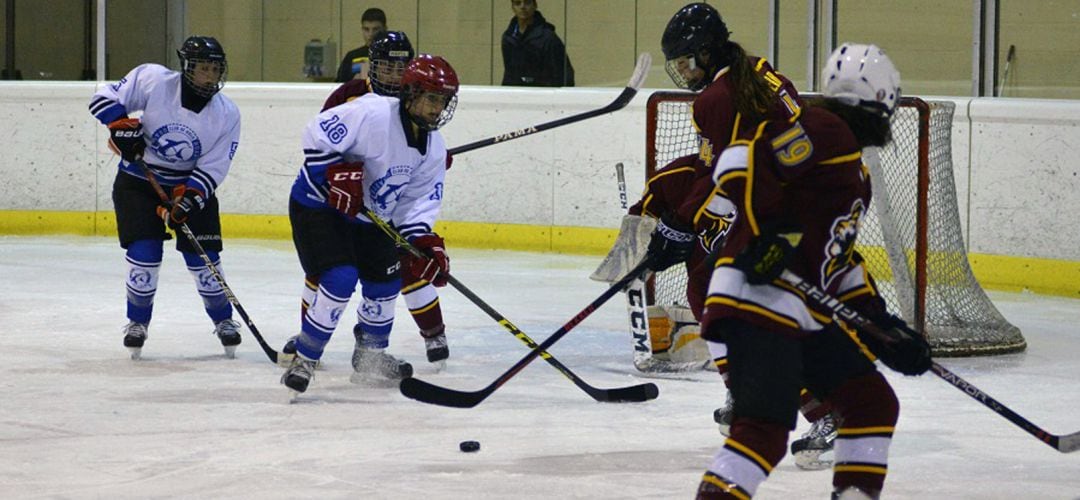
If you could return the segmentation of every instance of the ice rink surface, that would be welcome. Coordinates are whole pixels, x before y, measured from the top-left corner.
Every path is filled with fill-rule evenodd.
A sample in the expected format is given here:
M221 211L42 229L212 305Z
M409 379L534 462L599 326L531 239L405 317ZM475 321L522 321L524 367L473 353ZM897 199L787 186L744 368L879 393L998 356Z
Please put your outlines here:
M658 400L634 404L598 404L539 359L477 407L465 410L430 406L403 398L394 386L358 386L349 382L353 311L344 318L308 391L293 405L278 380L283 370L269 363L246 328L237 359L226 360L179 254L167 247L150 334L141 361L132 361L123 345L125 261L113 238L47 237L1 237L0 242L0 353L0 498L657 498L692 498L701 475L722 440L710 416L726 393L718 376L706 372L649 380L634 370L623 296L617 296L553 347L550 352L593 386L612 387L654 381L661 388ZM1080 453L1058 453L933 375L910 379L887 372L901 400L901 417L893 444L884 498L1080 499ZM1021 328L1030 346L1026 353L979 359L941 359L941 363L1038 425L1058 434L1080 431L1080 301L1015 293L990 293L1004 315ZM453 275L540 343L605 289L586 278L601 258L452 249ZM401 300L390 351L412 362L420 379L470 392L485 386L528 352L526 347L449 286L441 292L452 358L440 374L425 362L422 341ZM277 349L297 329L302 273L289 242L229 241L223 254L225 277L265 338ZM831 472L801 472L787 456L760 489L756 499L829 498ZM482 450L467 455L457 449L461 440L479 440ZM801 420L796 436L809 426Z

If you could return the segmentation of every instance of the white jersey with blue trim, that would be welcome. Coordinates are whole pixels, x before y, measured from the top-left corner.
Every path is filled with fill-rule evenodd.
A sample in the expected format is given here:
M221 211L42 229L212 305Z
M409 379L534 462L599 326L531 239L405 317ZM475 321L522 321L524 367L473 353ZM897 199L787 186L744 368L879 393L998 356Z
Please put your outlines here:
M446 166L446 145L439 131L430 131L421 140L427 140L423 153L408 144L402 120L399 99L368 93L354 100L319 113L306 127L302 141L305 160L292 189L292 198L307 207L327 207L327 191L326 170L331 165L344 162L363 162L364 205L395 227L407 238L432 233L432 227L440 209ZM357 218L365 223L371 221L361 213Z
M92 114L106 125L131 113L141 111L141 124L147 146L144 155L145 160L162 184L170 186L183 183L210 196L223 181L227 174L238 146L240 131L240 117L238 109L232 101L220 93L215 94L201 111L197 113L182 106L181 99L182 74L156 64L144 64L135 68L116 83L103 86L92 97L89 107ZM122 171L145 179L142 171L121 158L119 166Z

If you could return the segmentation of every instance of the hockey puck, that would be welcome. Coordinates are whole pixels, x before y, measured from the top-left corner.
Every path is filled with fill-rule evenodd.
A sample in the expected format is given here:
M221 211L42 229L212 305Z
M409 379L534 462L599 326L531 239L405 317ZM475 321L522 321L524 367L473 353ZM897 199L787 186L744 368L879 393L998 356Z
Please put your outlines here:
M480 443L477 441L462 441L459 445L460 451L465 452L474 452L479 451L480 447Z

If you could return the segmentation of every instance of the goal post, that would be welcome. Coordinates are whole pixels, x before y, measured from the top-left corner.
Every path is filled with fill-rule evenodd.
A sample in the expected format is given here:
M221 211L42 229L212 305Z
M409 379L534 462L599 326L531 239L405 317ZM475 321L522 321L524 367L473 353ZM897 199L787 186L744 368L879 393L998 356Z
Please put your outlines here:
M951 142L954 102L903 97L892 120L893 142L882 148L866 148L863 159L872 172L873 202L861 225L857 246L891 311L926 333L935 356L972 356L1010 353L1024 350L1027 345L1019 329L1003 318L973 275L967 258L953 173ZM690 106L696 94L676 91L653 92L647 103L645 178L672 160L699 150L699 139L690 122ZM687 277L683 266L676 266L654 276L647 286L649 305L686 305L685 289Z

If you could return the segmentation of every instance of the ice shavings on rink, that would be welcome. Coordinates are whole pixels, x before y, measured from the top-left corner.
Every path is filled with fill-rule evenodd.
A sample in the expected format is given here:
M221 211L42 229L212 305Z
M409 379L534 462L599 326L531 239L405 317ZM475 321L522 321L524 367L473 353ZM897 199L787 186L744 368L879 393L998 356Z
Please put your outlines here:
M658 400L637 404L598 404L540 359L474 409L460 410L429 406L403 398L394 387L364 387L349 383L355 299L328 347L324 365L297 404L288 404L288 391L277 382L283 369L270 364L245 327L236 360L226 359L179 254L167 249L143 360L133 363L120 339L124 323L124 255L112 238L50 237L4 237L0 239L0 353L0 497L131 498L691 498L707 463L722 441L711 416L726 394L717 376L704 373L649 379L661 387ZM906 378L887 372L901 399L901 417L892 448L885 498L1080 498L1080 452L1063 456L935 377ZM939 361L1050 433L1080 431L1080 300L991 292L992 299L1006 317L1021 328L1030 346L1025 354ZM587 278L601 258L454 249L448 241L454 275L539 343L605 289ZM452 357L439 374L425 360L423 342L400 300L389 351L411 362L422 380L467 391L483 387L527 353L525 346L450 287L440 289ZM288 242L229 242L221 257L227 280L261 332L276 349L297 331L302 273ZM608 388L648 381L634 371L623 298L619 295L552 347L551 353L591 385ZM799 471L787 456L755 498L828 498L831 473ZM463 454L457 446L468 439L480 442L480 452ZM810 425L800 420L798 434Z

